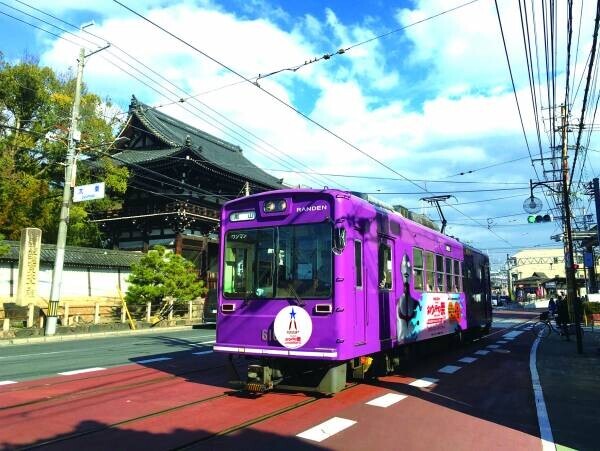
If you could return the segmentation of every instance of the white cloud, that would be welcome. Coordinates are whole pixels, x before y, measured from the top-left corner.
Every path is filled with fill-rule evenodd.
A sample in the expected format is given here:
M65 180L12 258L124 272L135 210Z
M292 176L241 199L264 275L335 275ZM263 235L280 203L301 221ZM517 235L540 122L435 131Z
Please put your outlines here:
M303 112L368 154L407 177L438 179L463 171L527 155L507 68L493 3L479 2L407 29L405 35L394 35L353 49L346 54L259 81L260 85L281 99L303 108ZM214 91L241 79L138 18L117 8L100 9L102 3L91 3L89 8L104 15L93 31L120 47L188 93L211 92L198 98L246 130L219 117L194 100L166 107L162 110L242 147L246 156L264 167L290 167L303 170L291 157L320 172L398 177L374 161L306 120L247 82ZM323 21L308 13L288 23L287 13L258 0L249 4L246 11L232 12L213 2L127 3L139 8L153 20L248 78L296 64L377 35L366 18L361 24L345 24L332 8L325 11ZM113 48L88 59L84 78L93 91L110 96L125 106L131 94L148 104L164 104L187 95ZM533 118L523 59L518 10L500 4L523 115L533 153L537 153L532 125ZM419 191L407 182L348 179L337 179L340 184L358 191ZM403 26L449 8L447 1L418 1L412 10L400 9L395 17ZM60 70L75 64L77 47L63 41L55 41L41 61ZM480 176L490 181L527 181L532 176L530 165L501 166ZM477 217L520 208L521 199L460 206L460 210ZM114 58L117 54L161 84L145 79L163 96L108 63L107 59L133 75L134 70ZM290 183L320 185L301 174L275 173ZM396 196L387 200L411 206L417 204L417 196ZM490 240L490 232L464 228L472 239ZM475 194L460 194L460 203L483 197ZM57 11L73 3L65 0L51 3ZM257 11L266 11L260 20L249 17ZM582 40L589 40L586 27L582 31ZM428 191L438 190L438 185L427 184ZM451 211L461 222L466 219ZM227 125L218 124L206 114ZM494 193L484 197L501 197Z

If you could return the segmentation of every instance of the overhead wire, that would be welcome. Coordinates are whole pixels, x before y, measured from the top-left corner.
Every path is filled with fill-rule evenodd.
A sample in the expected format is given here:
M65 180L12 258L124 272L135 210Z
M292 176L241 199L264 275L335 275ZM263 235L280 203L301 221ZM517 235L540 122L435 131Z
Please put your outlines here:
M192 44L186 41L165 28L124 4L118 0L113 1L145 21L149 23L171 37L200 54L211 61L246 81L260 90L277 102L290 109L316 126L355 150L374 162L413 184L428 194L428 190L408 178L393 168L374 157L338 134L326 127L309 116L258 84L253 82L232 68L216 59ZM448 206L467 218L471 219L468 215L449 204ZM509 243L506 239L491 231L496 237L503 241Z
M255 143L253 143L236 131L232 129L213 117L209 114L190 104L198 112L207 116L213 121L212 123L205 118L184 107L185 110L212 126L219 129L219 125L226 128L225 133L227 136L235 135L234 140L238 140L252 147L258 152L262 154L268 159L292 169L294 167L287 161L275 156L278 159L273 159L273 154ZM152 78L142 72L135 66L112 52L108 52L120 61L152 82L158 84L163 89L157 89L140 78L120 66L109 59L101 56L101 58L136 80L154 91L161 96L165 97L164 91L167 90L178 97L180 95L171 91ZM112 43L112 47L116 48L123 53L129 58L137 62L172 85L177 89L182 90L169 80L157 72L148 67L144 63ZM284 153L278 149L227 118L205 104L200 102L204 106L219 115L244 131L272 148L277 152ZM79 38L79 36L53 24L2 2L0 2L28 16L41 21L46 24L55 27L63 32ZM76 29L76 26L19 0L15 0L20 3ZM318 180L307 171L307 177L319 186L326 185L333 181L325 182ZM309 169L306 165L291 156L286 154L287 159ZM87 34L106 43L108 41L103 38L86 30L82 30ZM97 44L89 40L82 38L88 43ZM67 41L76 45L78 44L67 39ZM21 21L29 25L33 25L28 22Z
M570 179L568 183L567 189L570 189L572 182L576 166L584 123L585 112L587 107L592 71L594 65L600 20L600 0L598 0L596 7L596 15L594 23L594 30L592 42L592 48L590 54L590 62L588 68L588 72L586 80L586 85L584 89L584 95L581 112L580 119L578 126L579 130L577 136Z

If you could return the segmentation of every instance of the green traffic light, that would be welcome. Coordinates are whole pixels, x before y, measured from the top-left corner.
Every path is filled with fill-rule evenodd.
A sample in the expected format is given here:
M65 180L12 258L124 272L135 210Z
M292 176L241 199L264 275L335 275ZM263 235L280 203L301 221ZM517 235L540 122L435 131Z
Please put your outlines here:
M547 214L545 215L529 215L527 218L527 222L530 223L541 223L550 222L554 221L552 215Z

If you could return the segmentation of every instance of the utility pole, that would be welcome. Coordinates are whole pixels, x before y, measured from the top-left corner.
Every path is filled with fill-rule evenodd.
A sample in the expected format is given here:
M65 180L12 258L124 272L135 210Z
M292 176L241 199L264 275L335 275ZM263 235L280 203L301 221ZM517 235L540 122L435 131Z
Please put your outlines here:
M581 305L579 300L576 295L576 283L574 267L573 245L571 223L571 212L569 198L568 174L569 170L569 166L567 150L567 126L566 105L561 105L562 127L561 133L562 137L562 197L564 212L564 223L566 239L564 243L565 249L565 265L567 289L567 302L572 306L572 310L575 318L574 321L578 326L576 329L577 353L582 354L582 332L579 326Z
M54 335L56 330L61 289L67 231L69 220L70 208L72 201L72 189L75 185L76 151L76 145L80 140L81 134L78 128L79 114L80 108L83 73L85 58L107 48L110 45L106 46L85 55L85 49L81 48L79 54L75 92L68 143L65 165L65 178L56 247L56 252L48 310L45 326L45 335ZM91 24L80 27L83 29Z
M597 244L600 250L600 184L598 178L594 178L592 186L595 204L596 216ZM594 288L594 292L598 293L598 284L596 271L595 264L596 260L592 247L591 251L593 256L592 263L591 277L593 277L593 281L592 285Z
M507 279L508 295L511 303L513 301L512 296L512 290L513 292L512 285L511 269L510 262L510 257L508 253L506 257L507 276L509 277Z
M48 316L46 320L45 331L45 335L54 335L56 331L58 312L58 308L60 297L66 240L72 196L72 188L74 185L74 171L76 155L75 154L76 142L80 141L80 132L78 128L79 112L80 108L82 80L85 57L85 51L82 47L79 53L77 75L74 102L72 111L71 124L68 139L68 145L65 166L65 179L63 191L63 196L56 247L56 253L51 288L48 312Z

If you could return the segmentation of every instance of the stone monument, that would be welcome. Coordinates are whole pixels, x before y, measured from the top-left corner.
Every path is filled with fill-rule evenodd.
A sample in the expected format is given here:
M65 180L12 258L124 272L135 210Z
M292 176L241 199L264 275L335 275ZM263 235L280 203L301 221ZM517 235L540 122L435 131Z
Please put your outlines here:
M41 229L35 228L27 228L22 230L20 245L19 260L18 283L17 289L16 304L21 306L25 306L38 300L38 282L41 248L41 237L42 233Z

